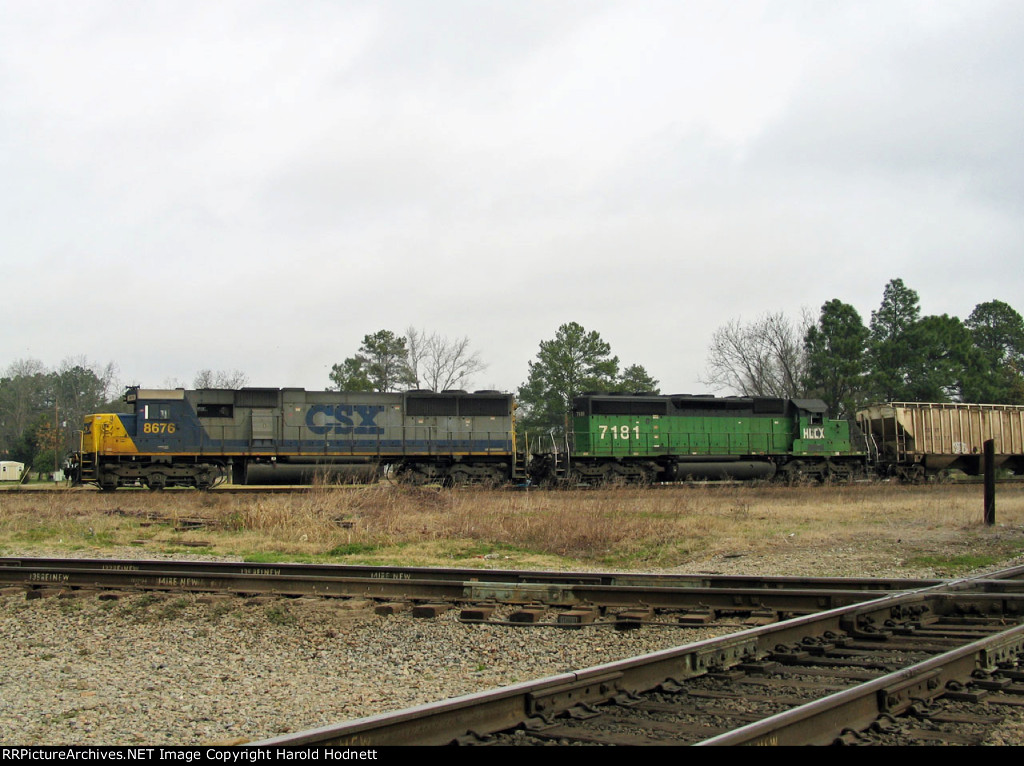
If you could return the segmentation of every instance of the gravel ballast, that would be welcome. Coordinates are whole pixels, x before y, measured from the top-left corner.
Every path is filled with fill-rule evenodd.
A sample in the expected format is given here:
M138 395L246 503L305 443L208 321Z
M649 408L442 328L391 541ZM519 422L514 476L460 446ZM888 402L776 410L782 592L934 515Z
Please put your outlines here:
M406 613L382 618L365 602L300 599L247 600L232 598L213 602L192 596L154 597L138 594L114 602L90 598L25 600L23 596L0 597L0 630L5 646L5 663L0 678L0 744L208 744L242 738L255 740L554 674L685 643L712 635L712 631L650 628L641 630L526 628L458 624L456 610L433 619L415 619Z

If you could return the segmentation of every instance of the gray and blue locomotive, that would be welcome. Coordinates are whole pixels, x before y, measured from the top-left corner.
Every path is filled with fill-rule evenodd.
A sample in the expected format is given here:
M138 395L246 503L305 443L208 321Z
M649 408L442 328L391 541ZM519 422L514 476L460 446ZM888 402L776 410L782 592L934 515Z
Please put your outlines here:
M412 483L504 483L510 479L515 458L514 405L512 395L493 391L367 393L251 388L236 390L156 390L133 387L124 395L133 412L87 415L74 472L78 481L110 489L138 483L154 489L173 486L208 488L228 476L236 484L299 480L313 472L339 466L373 466L393 471L399 478Z

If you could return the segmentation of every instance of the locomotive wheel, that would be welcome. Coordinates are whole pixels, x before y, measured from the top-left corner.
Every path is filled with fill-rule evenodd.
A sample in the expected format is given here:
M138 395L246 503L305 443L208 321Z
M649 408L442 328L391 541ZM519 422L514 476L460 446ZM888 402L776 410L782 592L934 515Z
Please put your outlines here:
M610 467L608 464L595 464L580 462L576 462L573 466L572 472L570 478L571 483L599 486L611 482Z
M421 486L433 483L445 483L450 478L446 475L444 467L440 467L433 464L405 463L398 468L395 479L400 483L416 486Z
M454 469L449 474L447 478L449 483L454 486L463 486L471 483L471 475L466 469Z
M643 485L653 484L656 480L658 475L658 468L656 464L650 463L645 463L637 466L638 475L637 482Z
M806 472L804 463L798 460L788 463L781 467L777 475L782 482L792 486L800 485L810 483L810 479Z
M167 485L167 477L163 474L159 472L154 472L145 477L145 481L148 488L152 491L156 491L163 490Z
M578 482L593 485L621 486L653 483L658 468L652 464L608 462L596 465L592 464L576 463L573 470L573 476Z
M826 473L826 481L841 484L851 483L854 472L852 466L844 463L834 463L830 462L827 466Z
M610 482L617 485L628 484L626 485L646 484L650 483L651 479L644 467L635 464L621 463L611 464Z
M194 477L196 487L201 491L209 490L221 480L225 474L224 468L213 464L203 464L198 466Z

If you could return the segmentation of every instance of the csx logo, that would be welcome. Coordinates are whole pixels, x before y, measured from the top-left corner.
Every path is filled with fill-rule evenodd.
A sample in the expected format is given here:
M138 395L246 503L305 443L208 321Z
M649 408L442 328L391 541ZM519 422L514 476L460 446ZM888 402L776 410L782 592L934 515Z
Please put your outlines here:
M308 410L306 418L306 425L313 434L324 435L329 433L342 434L382 434L385 430L375 423L376 416L386 408L382 406L358 405L314 405ZM358 425L354 419L355 415L359 419Z

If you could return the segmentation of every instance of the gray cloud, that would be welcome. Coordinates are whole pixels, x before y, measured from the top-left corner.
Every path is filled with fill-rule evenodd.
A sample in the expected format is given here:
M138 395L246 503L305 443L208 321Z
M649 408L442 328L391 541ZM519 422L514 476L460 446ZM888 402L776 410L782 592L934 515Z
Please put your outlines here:
M126 375L152 386L206 368L246 369L255 385L325 386L330 365L353 352L365 333L414 325L472 339L490 367L478 384L514 389L541 342L568 320L602 332L625 363L641 362L671 390L695 390L712 331L732 318L817 307L835 296L855 305L867 319L888 279L899 276L920 293L925 312L966 315L976 303L996 297L1024 308L1022 281L1013 257L1022 247L1021 68L1014 63L1024 34L1024 11L1015 3L598 2L310 2L291 7L272 2L0 2L0 173L0 261L7 290L0 321L19 330L0 355L0 366L27 355L52 363L72 353L117 361Z

